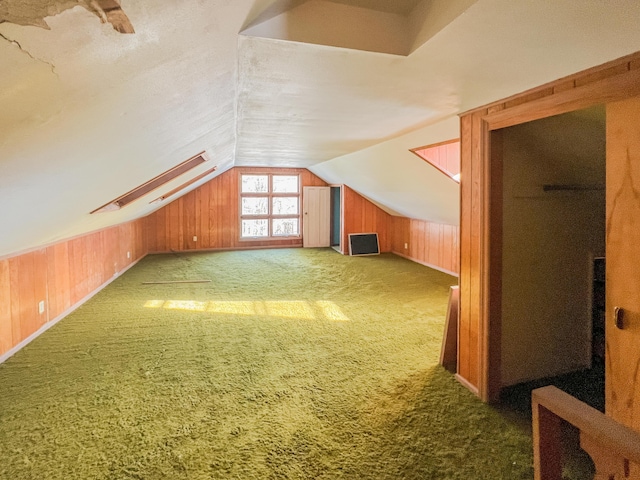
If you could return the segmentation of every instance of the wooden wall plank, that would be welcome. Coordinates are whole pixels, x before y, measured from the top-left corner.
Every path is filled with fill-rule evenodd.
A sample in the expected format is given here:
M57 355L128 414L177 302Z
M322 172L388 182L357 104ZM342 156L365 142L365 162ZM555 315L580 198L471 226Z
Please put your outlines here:
M483 262L484 234L484 194L485 190L484 173L484 165L482 161L484 154L484 144L482 116L486 115L487 111L479 111L472 117L472 168L471 172L472 184L471 235L471 270L478 273L472 277L471 288L471 299L481 299L481 301L474 301L471 306L471 320L469 324L469 372L466 378L472 385L477 386L479 382L480 357L478 340L482 320L481 315L484 303L483 290L483 275L485 266Z
M71 296L71 286L69 262L69 247L68 242L62 242L50 247L49 263L53 268L49 270L50 273L48 282L50 294L49 295L51 304L51 298L54 297L55 309L50 312L50 317L55 318L67 309L71 307L72 303Z
M416 230L416 248L415 253L417 258L424 262L428 262L428 254L430 247L429 225L428 222L418 220L414 222Z
M218 224L216 212L222 208L222 196L224 192L222 190L222 175L221 177L217 177L215 182L209 182L212 190L212 194L210 198L209 209L206 213L209 218L209 225L211 238L210 247L213 248L223 248L223 234L224 232L222 226Z
M21 299L22 301L21 289L19 281L20 271L20 263L24 263L24 257L29 254L25 254L18 257L8 258L10 288L11 296L10 301L12 338L13 338L14 345L17 344L23 340L22 333L22 322Z
M450 225L444 225L443 228L442 251L442 267L447 270L451 271L455 271L454 266L453 257L455 253L453 249L455 244L454 237L454 227Z
M35 303L34 308L37 314L34 320L33 326L36 330L49 321L48 277L48 261L47 250L43 248L34 252L34 280L33 284ZM42 301L44 302L44 310L41 315L38 311L38 303Z
M440 226L436 223L429 222L427 226L427 230L425 233L429 237L428 250L426 253L428 263L435 264L439 263L438 253L439 255L439 230Z
M469 336L470 324L472 320L471 315L472 300L471 295L471 283L472 277L471 256L472 242L471 238L472 184L472 177L471 173L472 167L472 114L461 118L461 179L460 188L461 192L460 253L461 264L459 281L460 287L460 300L458 342L458 375L464 379L468 378L470 369L469 360Z
M199 205L200 211L198 212L199 218L199 246L202 248L212 248L211 234L209 226L209 220L210 218L208 214L210 206L210 202L212 189L212 184L209 182L204 184L202 188L198 189L200 193L200 198L196 200Z
M147 251L158 251L158 237L157 233L158 229L158 215L151 214L145 218L146 223L145 227L145 231L148 233L147 238Z
M85 239L82 237L74 239L69 242L69 257L70 291L72 304L78 303L86 294L88 290L86 286L87 282L86 259L86 252Z
M118 239L118 245L119 247L116 253L118 258L117 262L120 267L125 268L131 263L132 259L127 256L127 252L130 252L130 240L129 233L128 229L126 225L122 225L115 228L117 228L116 234Z
M193 240L193 237L199 235L196 227L199 223L199 216L200 210L196 205L196 198L198 189L190 192L183 196L182 214L183 226L183 234L184 240L183 249L187 250L196 249L198 246L198 242Z
M105 281L104 278L106 273L104 270L104 263L102 259L104 255L104 247L102 239L102 232L97 232L89 235L89 241L90 245L88 266L90 278L90 281L88 287L90 292L99 287Z
M5 259L0 261L0 355L6 352L17 343L14 339L11 310L12 303L9 261Z

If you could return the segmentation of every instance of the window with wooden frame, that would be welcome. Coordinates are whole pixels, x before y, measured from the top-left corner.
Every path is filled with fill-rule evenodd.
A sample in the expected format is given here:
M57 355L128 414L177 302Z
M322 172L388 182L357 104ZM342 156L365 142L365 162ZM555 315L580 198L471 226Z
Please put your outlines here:
M240 180L240 225L241 239L300 237L300 196L300 175L270 174L257 174L242 174Z

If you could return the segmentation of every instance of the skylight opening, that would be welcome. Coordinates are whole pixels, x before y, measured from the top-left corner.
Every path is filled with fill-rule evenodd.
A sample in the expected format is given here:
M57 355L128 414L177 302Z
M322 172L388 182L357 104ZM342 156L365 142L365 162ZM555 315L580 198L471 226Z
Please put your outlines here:
M196 182L212 173L217 170L217 166L204 172L179 186L172 190L157 198L149 203L153 203L163 201L181 191Z
M187 172L208 160L204 151L194 156L159 175L111 201L104 205L90 212L91 214L117 210L121 208L164 185L175 178Z

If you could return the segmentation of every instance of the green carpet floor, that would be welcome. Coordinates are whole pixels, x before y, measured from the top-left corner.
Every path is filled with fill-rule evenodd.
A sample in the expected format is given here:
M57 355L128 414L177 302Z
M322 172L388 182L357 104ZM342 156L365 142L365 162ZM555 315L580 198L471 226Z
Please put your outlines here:
M530 434L518 423L479 401L437 365L449 287L456 279L392 255L354 258L342 256L330 249L288 249L220 253L149 256L63 321L0 366L0 478L13 480L44 479L505 479L533 479ZM142 285L142 281L210 279L211 283Z

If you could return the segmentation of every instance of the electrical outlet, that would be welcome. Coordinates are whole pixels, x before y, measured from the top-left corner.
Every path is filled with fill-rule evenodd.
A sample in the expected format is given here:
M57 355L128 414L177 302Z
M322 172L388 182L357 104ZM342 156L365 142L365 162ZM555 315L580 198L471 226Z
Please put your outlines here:
M127 253L127 258L130 259L131 258L131 254L129 250Z
M44 300L42 301L40 301L38 305L39 314L43 314L45 310L45 304Z
M408 243L404 243L404 249L408 249Z
M193 241L196 242L197 242L197 236L193 236Z

